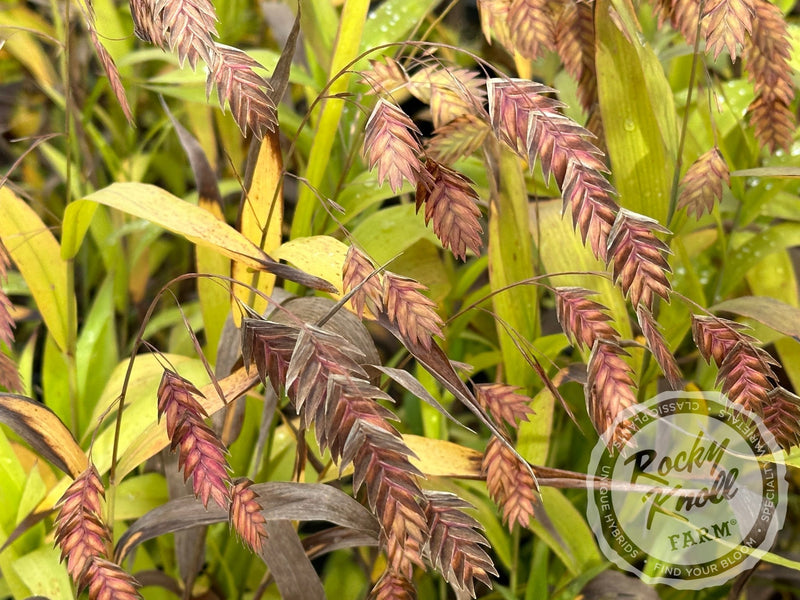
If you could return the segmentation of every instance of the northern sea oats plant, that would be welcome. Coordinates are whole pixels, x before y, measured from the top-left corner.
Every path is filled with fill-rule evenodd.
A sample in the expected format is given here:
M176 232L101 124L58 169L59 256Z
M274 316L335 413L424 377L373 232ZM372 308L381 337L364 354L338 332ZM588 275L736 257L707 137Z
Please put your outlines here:
M589 449L625 409L664 389L721 389L732 401L760 415L795 465L800 432L799 291L790 249L800 244L797 203L797 28L794 2L758 0L477 0L481 40L447 21L463 6L426 0L269 3L256 7L230 0L130 0L129 14L112 3L94 0L33 11L22 1L0 11L0 68L15 94L0 152L10 165L0 188L0 382L2 472L0 587L14 597L70 597L85 590L90 598L241 597L290 599L570 598L607 568L582 514ZM772 571L762 584L759 569L733 586L781 590ZM618 447L633 434L632 423L623 420L608 441ZM62 574L61 587L43 588L34 569ZM791 526L785 528L775 552L797 552ZM28 95L52 103L52 115L36 114ZM174 106L166 119L153 91ZM194 244L191 255L165 228ZM241 198L237 212L224 205L231 194ZM775 553L764 560L799 567ZM15 144L38 137L24 153ZM60 482L47 462L67 474Z

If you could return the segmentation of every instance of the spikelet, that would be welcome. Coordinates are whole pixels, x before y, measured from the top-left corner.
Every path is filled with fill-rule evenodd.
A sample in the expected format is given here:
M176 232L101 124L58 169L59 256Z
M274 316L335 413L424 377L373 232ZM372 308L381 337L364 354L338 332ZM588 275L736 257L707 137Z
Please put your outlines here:
M75 479L56 504L57 514L55 525L55 542L61 549L61 560L67 559L67 569L79 591L88 588L89 600L107 600L111 598L122 600L135 600L140 598L137 589L139 585L133 577L125 572L116 564L107 560L111 543L111 532L101 518L104 489L96 467L91 463L88 468Z
M768 353L755 345L756 339L745 333L746 326L720 317L692 315L692 329L694 341L705 360L709 362L714 361L719 367L717 382L729 399L760 415L768 400L768 394L774 387L773 382L778 380L771 367L776 364Z
M371 591L368 600L416 600L417 597L415 587L409 579L387 567L382 575Z
M413 95L423 102L429 104L431 113L431 119L435 128L439 128L459 117L466 115L482 116L485 93L484 86L484 80L478 72L472 70L441 67L437 65L425 68L417 72L410 78L408 89Z
M377 514L381 525L381 542L386 551L388 561L394 570L410 579L414 564L424 567L422 556L429 534L423 506L424 498L415 478L423 475L409 463L410 451L396 432L389 432L366 421L361 421L349 434L342 453L342 464L354 463L354 490L358 490L362 484L366 486L368 505Z
M727 48L732 60L736 59L738 50L744 45L746 36L752 31L754 18L754 0L706 0L703 9L702 17L705 30L706 47L707 51L712 52L716 60L723 49Z
M795 117L790 108L778 100L769 101L759 95L748 107L747 113L756 138L761 146L767 148L772 152L778 149L787 149L791 146L795 125Z
M717 146L700 156L688 169L681 182L681 190L678 202L678 209L685 208L690 217L693 213L698 220L705 212L711 213L715 204L721 201L723 190L723 181L726 186L730 186L730 176L728 166Z
M120 566L110 561L95 556L90 561L85 572L84 579L88 588L88 595L90 600L136 600L141 598L138 589L140 585L134 577L122 570Z
M478 0L477 3L479 9L481 28L484 35L488 43L491 44L494 37L505 49L513 54L514 46L511 39L511 34L508 24L508 16L510 9L512 0Z
M495 421L500 422L505 421L514 429L518 429L518 421L528 421L534 412L530 405L532 401L530 397L519 393L520 387L496 383L494 384L480 384L475 386L476 397L481 406L489 411Z
M672 10L670 16L671 23L676 30L680 31L689 45L694 46L696 40L698 20L700 19L699 2L696 0L672 0ZM701 23L701 39L706 39L708 34L708 21L704 19Z
M210 95L212 87L216 86L219 103L223 110L228 106L239 128L243 134L249 130L259 139L277 127L277 117L275 105L271 97L272 88L267 81L256 73L254 69L263 68L260 64L238 49L216 43L207 80L206 95Z
M508 13L507 22L513 44L516 50L524 57L531 60L537 60L542 54L555 48L555 24L549 0L512 0Z
M791 40L787 24L780 9L771 2L764 0L753 0L755 11L752 34L748 40L743 54L747 65L748 78L753 82L756 94L768 100L778 100L788 106L794 98L795 93L790 62L791 54Z
M184 469L184 479L191 477L195 496L200 498L206 508L209 500L213 499L222 509L228 510L230 499L229 487L231 484L225 446L203 420L207 415L202 407L194 398L194 394L199 393L192 384L175 373L165 369L158 392L158 412L159 420L166 414L166 426L172 450L178 448L179 454L178 468Z
M424 168L419 158L422 150L418 137L421 133L412 120L397 106L381 98L376 105L367 122L363 151L370 170L378 166L378 180L381 185L388 179L391 188L395 193L400 190L405 179L416 186L420 173Z
M303 416L302 422L304 427L308 427L314 422L319 410L324 410L330 393L328 389L329 380L336 375L363 380L367 379L367 374L356 361L362 356L359 350L340 336L318 328L309 328L300 330L286 377L286 385L297 412ZM323 435L324 429L317 426L317 436ZM321 448L325 447L324 441L320 440ZM324 411L318 417L325 418ZM334 453L334 459L339 457Z
M177 53L181 67L187 59L191 67L195 69L199 58L210 65L215 54L214 39L217 35L216 24L217 18L214 6L209 0L155 0L153 12L162 28L159 37L167 41L170 50Z
M420 344L427 349L431 347L433 335L442 336L441 326L442 322L435 310L435 303L421 293L426 287L414 280L386 271L383 281L384 285L383 302L386 313L389 319L397 325L401 335L413 345Z
M616 340L619 336L618 332L610 325L611 317L607 312L608 308L597 302L588 298L597 293L581 287L558 287L553 290L555 294L557 318L563 330L571 342L575 345L590 349L594 346L595 341L599 339Z
M73 580L82 588L85 584L84 574L92 558L107 558L112 535L101 518L104 489L98 473L94 465L90 464L88 468L76 478L64 493L56 506L58 512L55 525L55 542L61 549L61 560L67 559L67 569Z
M763 423L774 435L779 445L788 452L793 447L800 443L800 398L782 387L778 386L768 392L768 401L763 408Z
M259 375L265 385L270 384L278 395L283 391L286 380L286 375L298 334L298 329L291 326L255 318L247 318L242 321L242 353L244 365L248 369L254 364Z
M722 386L722 391L732 401L757 414L762 416L764 406L768 403L769 393L774 387L774 381L778 380L771 367L777 364L767 352L745 341L738 341L720 363L716 384Z
M87 22L87 26L91 40L98 58L105 72L109 82L109 85L117 100L128 122L132 124L134 120L132 112L126 96L119 71L113 59L99 39L96 30L91 22Z
M380 60L370 60L370 68L361 72L361 80L370 87L369 93L377 95L390 95L403 87L408 83L409 79L408 75L403 66L387 55Z
M621 412L636 403L636 397L633 390L635 386L631 376L631 369L622 357L628 354L616 344L607 341L597 340L592 349L587 369L587 381L585 387L585 395L588 414L598 434L602 436L610 427ZM609 447L622 447L632 434L632 424L626 420L618 424L607 440Z
M253 482L246 478L241 478L233 486L230 491L231 500L229 512L229 521L241 539L256 553L261 553L264 541L267 537L266 520L262 513L262 507L258 501L258 495L251 487Z
M622 208L608 237L608 256L613 265L613 273L614 279L628 296L635 307L641 304L651 309L656 295L668 300L671 287L666 274L672 271L665 257L669 252L669 247L662 241L656 237L655 233L670 233L667 229L654 220Z
M478 199L471 180L457 172L435 161L428 159L425 170L430 174L431 184L419 183L417 187L417 211L424 202L426 226L432 220L434 233L441 241L443 246L451 250L456 257L466 261L467 248L476 254L480 254L482 228L478 220L482 214L476 203Z
M567 0L564 4L556 25L555 33L556 49L566 71L578 84L577 92L579 100L584 109L591 112L597 101L597 81L595 69L595 40L593 7L591 3L572 0ZM595 131L592 127L588 127L591 131Z
M752 34L745 46L744 53L749 78L754 84L756 98L748 108L748 115L757 139L762 147L766 147L772 152L780 148L786 150L790 147L795 128L795 117L789 107L794 97L794 84L790 60L791 44L787 25L779 8L764 0L753 0L755 11Z
M534 515L536 499L535 494L536 485L527 467L497 438L493 438L489 441L483 460L482 471L487 477L487 486L491 498L502 510L504 523L511 529L516 522L523 528L527 528L531 519Z
M480 532L482 528L478 521L464 512L473 506L453 494L444 492L426 492L427 502L426 514L431 535L430 544L430 556L433 567L440 571L446 580L457 592L468 593L470 597L475 598L475 582L479 581L491 588L490 574L497 575L497 571L483 546L489 546L488 542Z
M426 143L427 155L437 162L450 165L460 158L468 157L480 149L491 129L489 125L484 119L471 114L464 114L435 130L432 137Z
M251 132L259 139L277 127L277 117L274 103L271 97L272 90L267 80L257 74L254 69L263 67L240 50L215 42L217 17L213 4L208 0L129 0L136 35L142 39L177 54L181 67L187 60L192 68L196 68L198 60L203 60L209 67L206 83L206 96L210 96L213 86L217 87L220 108L229 107L236 122L243 134Z
M752 344L756 342L755 338L744 332L749 328L745 325L723 318L706 315L696 315L691 315L692 323L692 332L694 341L703 358L708 362L713 361L719 366L737 343L744 342Z
M159 0L129 0L129 6L133 21L135 35L142 40L153 44L163 49L167 49L168 43L165 34L163 20L160 12L156 12L156 2Z
M375 400L390 398L368 381L366 373L355 360L360 354L359 350L341 336L312 326L307 326L300 331L286 376L286 384L290 399L297 410L304 425L313 424L319 446L322 451L328 450L341 469L352 463L354 493L365 487L368 504L382 526L380 539L392 570L410 580L414 564L424 566L422 554L428 538L428 529L424 510L425 498L416 480L423 475L409 462L412 454L398 432L388 421L397 418Z
M490 117L493 129L498 138L527 160L531 168L538 159L546 178L553 174L563 194L563 212L570 211L574 225L580 232L584 244L588 241L595 255L603 261L607 260L607 241L619 208L615 200L616 192L602 174L607 170L602 160L602 152L590 142L592 134L559 112L563 103L543 95L554 91L536 82L513 79L494 78L487 81Z
M668 347L659 325L650 310L641 305L637 307L636 315L643 335L647 342L648 347L662 370L671 389L676 390L681 387L681 372L673 354Z
M351 296L350 301L355 313L362 319L365 306L368 300L372 303L372 309L381 307L383 291L380 272L373 275L374 266L370 258L355 246L351 245L346 255L343 267L343 292L348 293L363 282L360 288Z

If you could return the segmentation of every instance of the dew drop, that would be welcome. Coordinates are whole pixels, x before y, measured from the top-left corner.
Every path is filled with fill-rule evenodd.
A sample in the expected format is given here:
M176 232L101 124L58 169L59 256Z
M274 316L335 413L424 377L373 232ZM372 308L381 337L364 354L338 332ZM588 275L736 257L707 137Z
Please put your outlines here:
M626 118L624 122L624 129L627 131L631 132L635 130L635 124L633 120L629 118Z

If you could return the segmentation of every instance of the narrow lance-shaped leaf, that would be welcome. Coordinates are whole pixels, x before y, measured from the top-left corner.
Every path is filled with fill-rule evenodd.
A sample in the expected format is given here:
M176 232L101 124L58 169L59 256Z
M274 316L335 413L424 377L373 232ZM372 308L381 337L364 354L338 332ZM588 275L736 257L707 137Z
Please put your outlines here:
M0 393L0 421L8 426L38 453L73 478L86 471L88 464L86 455L77 443L69 430L51 410L41 403L23 396Z
M310 287L327 291L337 291L331 284L287 265L276 262L238 232L204 209L176 197L164 190L152 185L140 183L115 183L76 202L96 202L152 222L171 231L181 234L194 243L214 248L226 255L253 268L263 270Z
M361 80L370 87L369 93L379 95L391 95L395 93L408 83L409 80L408 75L402 65L387 55L380 60L370 60L370 69L361 71Z
M342 491L325 484L310 484L290 482L267 482L254 484L248 488L258 495L262 507L261 514L268 520L326 521L351 529L366 533L376 539L379 533L379 525L367 509ZM229 512L212 504L206 509L199 500L191 496L184 496L170 501L150 511L134 522L118 541L115 552L115 559L122 562L141 544L156 537L202 525L210 525L228 520Z
M273 253L280 246L283 220L283 160L278 131L269 131L261 140L252 143L248 156L245 177L244 189L241 197L237 228L244 236L266 253ZM234 260L232 274L234 279L248 283L254 288L267 296L271 294L276 279L274 275L249 271L246 264ZM267 307L267 301L247 287L238 285L233 287L234 297L230 300L235 304L238 299L250 306L261 315ZM233 305L233 314L237 315L239 311Z
M0 192L0 240L28 286L40 314L59 349L66 351L75 338L75 327L76 321L74 291L67 288L67 263L62 259L58 242L36 212L7 186L2 186ZM71 306L73 313L67 312Z

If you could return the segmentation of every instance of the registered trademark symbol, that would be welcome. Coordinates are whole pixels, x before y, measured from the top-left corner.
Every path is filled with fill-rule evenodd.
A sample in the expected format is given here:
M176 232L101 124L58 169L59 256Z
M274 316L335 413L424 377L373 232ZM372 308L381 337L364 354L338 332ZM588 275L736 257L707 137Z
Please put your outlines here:
M737 523L736 519L731 519L730 522L731 525L736 525Z

